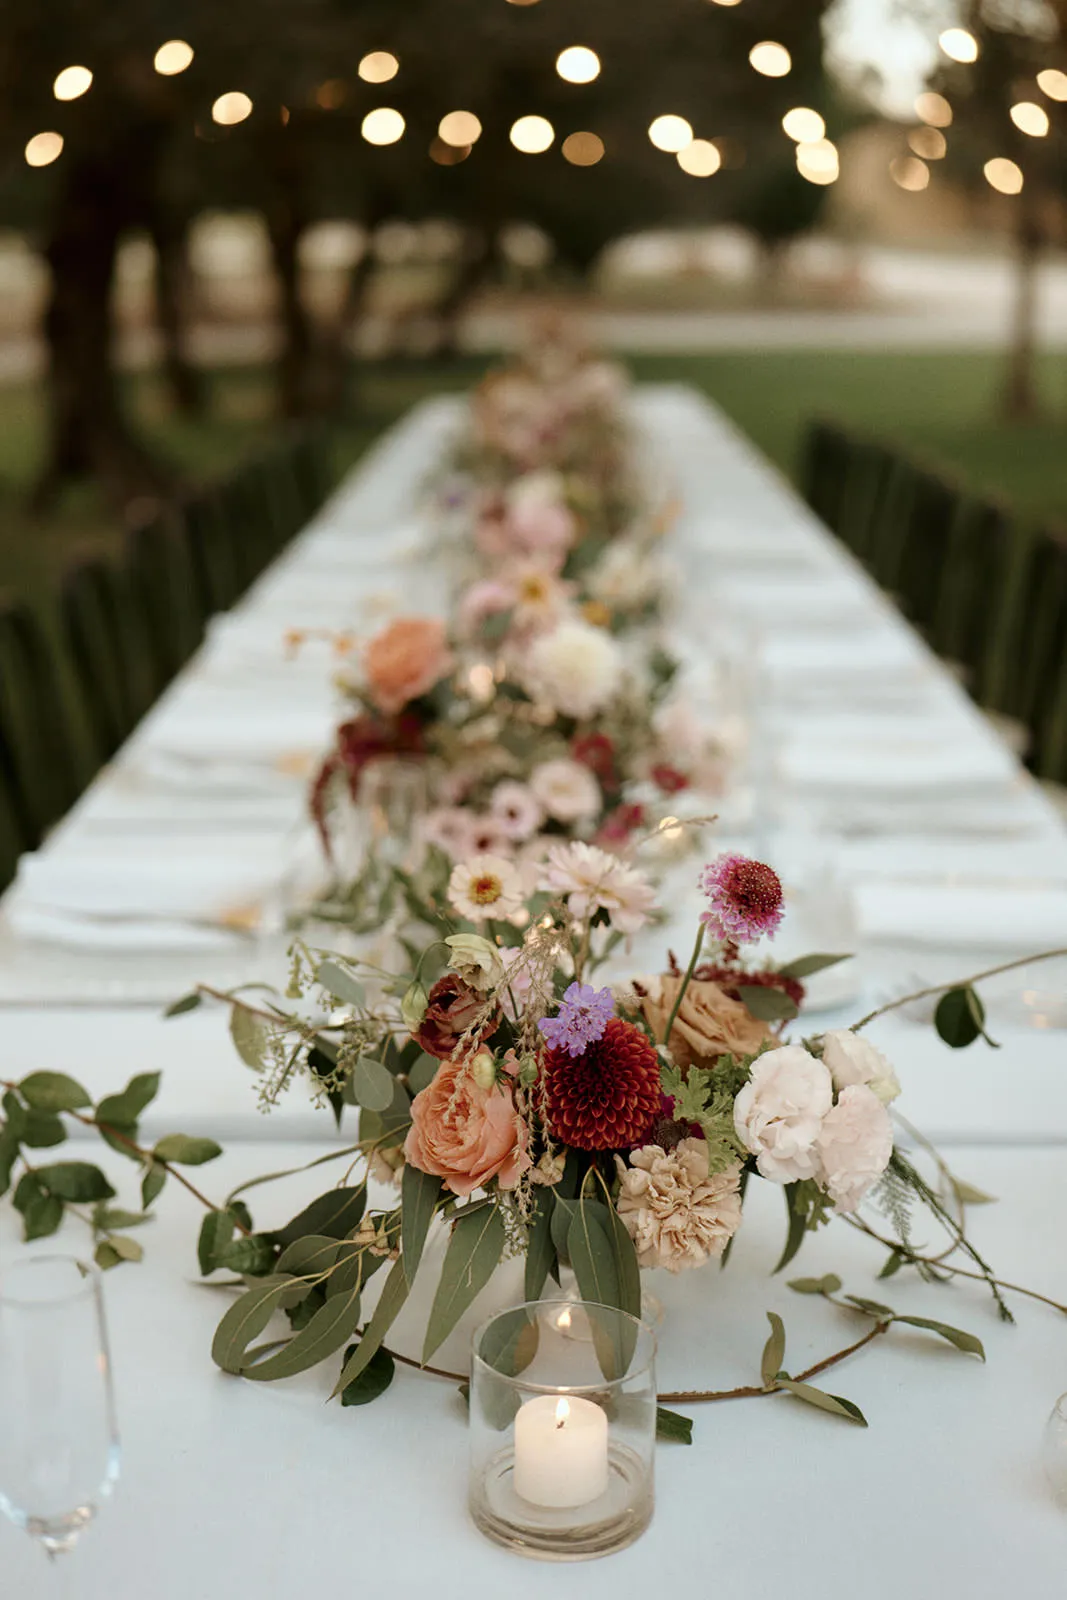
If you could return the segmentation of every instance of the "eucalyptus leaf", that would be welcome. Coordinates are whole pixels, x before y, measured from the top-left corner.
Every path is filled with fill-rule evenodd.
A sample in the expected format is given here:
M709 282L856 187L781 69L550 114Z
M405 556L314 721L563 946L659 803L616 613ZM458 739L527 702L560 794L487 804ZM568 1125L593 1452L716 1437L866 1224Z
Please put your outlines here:
M215 1159L222 1154L222 1149L216 1142L208 1138L174 1134L166 1136L157 1143L152 1154L160 1161L173 1164L198 1166Z
M554 1201L550 1224L551 1239L558 1257L566 1265L570 1264L568 1244L570 1228L577 1211L577 1199L563 1198L558 1187L552 1190Z
M782 990L764 985L739 984L737 993L751 1015L764 1022L773 1023L793 1020L798 1014L798 1008L793 1000Z
M540 1299L547 1278L556 1255L551 1232L551 1222L554 1203L550 1189L540 1188L534 1191L533 1213L528 1233L524 1277L524 1294L528 1303Z
M640 1269L633 1241L614 1206L608 1202L606 1209L606 1228L614 1259L618 1282L620 1309L637 1319L641 1318L642 1296Z
M29 1149L52 1148L66 1141L67 1132L60 1116L54 1113L32 1110L27 1113L20 1141Z
M53 1113L78 1110L91 1106L91 1097L83 1086L65 1074L53 1072L40 1071L31 1074L18 1085L20 1095L27 1105L34 1109Z
M245 1276L256 1277L263 1276L274 1267L274 1249L269 1238L259 1234L235 1237L223 1250L218 1264L222 1268Z
M293 1286L293 1279L287 1276L276 1275L255 1285L230 1306L218 1325L212 1345L212 1358L221 1369L232 1374L240 1374L249 1345L265 1328Z
M24 1174L16 1187L12 1202L15 1208L23 1216L23 1231L26 1242L50 1236L56 1232L62 1222L65 1208L62 1200L48 1192L40 1182L36 1172Z
M139 1263L143 1258L144 1253L143 1246L136 1240L122 1234L112 1233L102 1243L109 1247L117 1256L119 1260L132 1263Z
M95 1114L97 1122L117 1126L123 1129L135 1127L142 1113L158 1094L162 1074L157 1072L138 1075L131 1079L124 1090L119 1094L105 1097L97 1104Z
M912 1316L896 1316L893 1321L933 1332L962 1352L976 1355L984 1362L986 1358L983 1344L977 1337L967 1332L935 1320Z
M989 1194L962 1180L953 1177L952 1183L955 1194L960 1203L966 1205L983 1205L996 1203L996 1197Z
M165 1018L169 1019L196 1009L202 1004L202 997L199 992L195 991L187 994L169 1005L165 1010L163 1014Z
M253 1071L261 1071L265 1064L269 1033L266 1024L249 1009L235 1001L231 1007L229 1028L232 1041L240 1060Z
M579 1200L568 1233L568 1253L583 1300L618 1308L621 1295L615 1256L607 1234L606 1206L584 1199Z
M19 1142L6 1125L0 1129L0 1198L6 1193L10 1185L13 1167L19 1153Z
M109 1207L103 1201L94 1207L93 1225L102 1232L139 1226L152 1221L152 1216L143 1212L133 1212L118 1208Z
M944 1042L954 1049L965 1048L983 1034L985 1015L982 1003L974 989L970 985L948 990L941 998L936 1008L934 1019L936 1030Z
M862 1412L854 1403L841 1397L831 1395L806 1383L784 1377L780 1377L777 1381L780 1388L784 1389L806 1403L859 1426L868 1427L867 1421Z
M363 984L350 972L336 960L328 959L320 964L316 972L316 981L321 985L336 999L345 1004L359 1008L364 1005L366 996Z
M242 1374L251 1380L269 1382L294 1376L313 1367L341 1348L352 1336L358 1325L360 1313L360 1287L357 1283L348 1294L327 1300L306 1326L275 1354L241 1367Z
M316 1199L274 1235L276 1242L284 1247L309 1235L320 1235L340 1240L349 1235L359 1224L363 1217L366 1205L367 1192L365 1183L354 1187L344 1187L331 1190Z
M395 1363L393 1357L388 1351L379 1348L370 1358L359 1374L345 1386L341 1393L341 1403L343 1407L360 1406L371 1403L385 1393L392 1383L395 1372ZM346 1364L358 1350L358 1346L351 1346L344 1356Z
M51 1194L66 1202L81 1203L110 1199L116 1192L104 1174L97 1166L87 1162L69 1161L50 1164L37 1169L36 1176L41 1186Z
M164 1188L168 1175L166 1169L157 1162L152 1161L148 1166L143 1176L141 1188L143 1206L147 1209L152 1205Z
M799 1200L799 1184L786 1184L783 1189L788 1213L788 1229L786 1242L781 1256L774 1269L775 1274L783 1270L796 1256L803 1242L807 1226L806 1214Z
M347 1356L331 1398L340 1393L358 1378L381 1348L388 1332L407 1299L408 1286L402 1260L397 1260L393 1264L371 1318L353 1353Z
M819 953L801 957L780 966L777 970L781 975L799 980L803 980L847 960L853 959L852 954L825 954Z
M879 1319L892 1318L896 1315L892 1309L878 1302L852 1295L846 1295L845 1299L862 1311Z
M232 1213L227 1210L212 1210L205 1215L200 1228L197 1250L199 1267L202 1276L209 1276L221 1263L221 1258L235 1231L236 1223Z
M770 1387L781 1370L785 1355L786 1339L784 1325L781 1318L773 1312L768 1312L767 1317L771 1327L771 1332L763 1351L761 1362L761 1375L764 1387Z
M454 1224L445 1257L441 1277L430 1312L423 1349L423 1361L428 1362L476 1296L489 1280L501 1257L506 1237L502 1214L495 1203L473 1212L461 1212Z
M879 1280L887 1279L895 1275L906 1262L906 1257L898 1250L894 1249L890 1253L878 1274Z
M660 1440L690 1445L693 1441L693 1423L692 1419L659 1405L656 1414L656 1435Z
M277 1262L277 1271L305 1278L313 1278L329 1271L335 1264L342 1247L342 1241L326 1235L309 1234L298 1238L284 1248Z
M383 1113L389 1109L393 1101L396 1087L396 1080L386 1067L372 1057L360 1055L352 1071L350 1082L353 1095L357 1103L372 1112Z
M430 1085L433 1081L442 1063L437 1058L425 1052L421 1052L408 1073L409 1088L414 1096Z
M810 1295L829 1295L836 1294L842 1287L842 1280L834 1274L828 1274L820 1278L800 1278L788 1281L787 1287L798 1293Z
M442 1179L423 1172L411 1162L406 1162L401 1182L402 1258L409 1287L413 1285L421 1259L426 1239L442 1189Z

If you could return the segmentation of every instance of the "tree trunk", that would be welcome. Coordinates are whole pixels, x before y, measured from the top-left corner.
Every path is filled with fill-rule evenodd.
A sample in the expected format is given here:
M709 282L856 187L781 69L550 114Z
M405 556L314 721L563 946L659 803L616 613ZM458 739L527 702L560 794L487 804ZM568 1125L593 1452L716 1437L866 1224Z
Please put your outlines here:
M188 284L188 219L170 217L163 207L154 207L148 228L155 248L155 266L154 283L156 312L163 345L164 370L174 405L181 414L188 417L202 416L205 408L205 391L201 375L188 358L185 347L186 316L185 309Z
M1041 412L1036 376L1036 315L1037 281L1044 235L1033 205L1024 194L1017 203L1015 292L1006 382L1002 398L1002 413L1006 420L1015 423L1033 422Z
M123 231L138 214L139 184L151 181L155 142L150 132L129 129L103 149L71 153L53 227L45 252L51 273L51 287L43 324L47 347L48 440L45 466L31 496L31 505L38 513L50 506L68 483L83 478L96 478L111 498L123 505L136 496L156 496L167 488L167 474L133 434L122 406L113 359L113 284L117 252ZM136 152L138 178L132 194L127 176Z

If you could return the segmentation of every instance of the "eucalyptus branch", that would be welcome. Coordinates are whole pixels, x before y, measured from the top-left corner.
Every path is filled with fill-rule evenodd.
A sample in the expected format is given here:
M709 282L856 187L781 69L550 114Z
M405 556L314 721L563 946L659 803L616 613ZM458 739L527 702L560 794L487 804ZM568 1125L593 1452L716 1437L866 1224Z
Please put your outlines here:
M662 1044L668 1046L673 1028L682 1003L697 966L702 950L705 931L704 924L700 922L690 961L669 1017Z
M863 1219L851 1214L842 1214L842 1220L889 1250L895 1252L911 1264L919 1267L928 1266L949 1274L988 1284L990 1280L986 1273L971 1270L948 1262L941 1256L928 1256L896 1239L885 1236ZM1000 1290L1021 1295L1046 1305L1067 1317L1067 1304L1063 1304L1034 1290L995 1277L993 1281Z
M969 988L986 979L1039 962L1067 956L1067 948L1059 948L1015 959L984 970L966 979L955 980L923 988L886 1003L871 1012L850 1027L852 1032L857 1032L881 1016L923 999L942 994L955 989Z
M724 1391L676 1391L658 1395L660 1403L707 1403L768 1395L783 1392L771 1386L747 1385ZM864 1335L846 1347L824 1358L793 1378L793 1382L805 1382L845 1360L887 1332L892 1323L882 1317Z

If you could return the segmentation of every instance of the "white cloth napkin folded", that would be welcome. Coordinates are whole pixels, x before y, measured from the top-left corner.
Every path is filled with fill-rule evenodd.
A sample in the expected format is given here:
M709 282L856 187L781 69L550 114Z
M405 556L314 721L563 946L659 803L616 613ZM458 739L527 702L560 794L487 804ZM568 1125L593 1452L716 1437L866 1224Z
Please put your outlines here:
M867 882L859 886L857 898L861 931L868 941L964 950L979 949L1022 954L1067 946L1067 889L1003 888L993 886L951 887L936 883L926 886Z
M21 904L16 897L7 904L5 919L11 931L21 940L56 945L75 950L94 950L129 955L162 952L178 954L184 952L233 952L247 942L239 934L221 927L132 917L121 921L99 921L40 906Z
M910 744L884 742L823 744L806 739L786 746L779 756L779 772L782 783L831 791L836 796L845 791L903 799L914 795L924 801L936 800L939 795L973 795L976 791L1005 790L1023 782L1016 762L1007 749L990 742L969 741L946 745L917 739Z

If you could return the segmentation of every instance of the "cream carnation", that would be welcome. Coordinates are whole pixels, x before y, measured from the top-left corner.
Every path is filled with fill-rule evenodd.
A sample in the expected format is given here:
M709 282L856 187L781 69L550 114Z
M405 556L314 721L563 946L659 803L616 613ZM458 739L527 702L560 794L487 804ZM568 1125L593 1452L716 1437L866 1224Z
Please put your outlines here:
M636 933L646 922L655 902L655 894L651 885L643 875L607 851L580 841L551 847L542 886L546 891L567 896L568 909L574 918L583 919L601 909L606 910L614 927L625 934Z
M594 775L587 766L568 758L561 758L543 763L533 769L530 780L530 788L537 802L549 816L560 822L571 823L594 818L599 814L603 803L601 790Z
M815 1177L821 1167L817 1144L824 1120L832 1107L832 1082L829 1069L801 1046L789 1045L764 1053L753 1062L750 1079L736 1097L734 1111L736 1131L746 1148L756 1155L758 1169L763 1177L783 1184Z
M884 1173L892 1155L893 1141L891 1121L885 1106L873 1091L864 1084L853 1084L842 1090L837 1103L824 1119L816 1147L820 1164L819 1181L839 1212L851 1212L857 1208L871 1187Z
M622 655L614 639L603 630L577 620L570 620L535 641L525 663L525 686L536 699L546 702L560 712L578 718L590 717L603 709L619 690L623 669Z
M500 920L506 919L522 909L524 896L520 877L514 866L504 858L492 855L477 855L455 867L450 878L448 892L450 903L461 916L475 922L490 918Z
M621 1187L617 1203L618 1213L634 1243L640 1267L663 1267L675 1273L687 1268L702 1266L710 1257L720 1257L741 1222L740 1163L734 1163L725 1171L710 1178L707 1145L703 1138L685 1138L670 1153L655 1144L631 1152L629 1167L617 1160Z
M835 1090L839 1092L852 1085L867 1085L884 1105L891 1103L901 1092L901 1087L893 1066L879 1050L865 1039L850 1030L833 1030L823 1036L823 1060L831 1073Z

